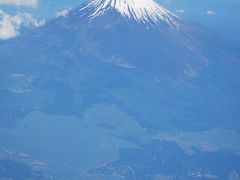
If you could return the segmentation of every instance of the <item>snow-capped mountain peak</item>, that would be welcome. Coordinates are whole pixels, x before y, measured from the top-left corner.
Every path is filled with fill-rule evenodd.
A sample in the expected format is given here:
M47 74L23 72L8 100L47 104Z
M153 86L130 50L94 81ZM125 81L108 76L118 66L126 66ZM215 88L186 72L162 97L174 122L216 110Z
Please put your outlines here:
M171 13L169 11L162 7L152 0L91 0L86 4L87 5L82 7L79 11L81 11L87 8L90 8L95 10L90 14L89 18L93 19L100 16L105 14L109 9L114 9L123 16L128 18L129 19L133 19L137 21L138 22L142 22L144 23L149 22L152 24L157 24L162 21L172 26L173 25L177 25L175 18L179 18L178 17Z

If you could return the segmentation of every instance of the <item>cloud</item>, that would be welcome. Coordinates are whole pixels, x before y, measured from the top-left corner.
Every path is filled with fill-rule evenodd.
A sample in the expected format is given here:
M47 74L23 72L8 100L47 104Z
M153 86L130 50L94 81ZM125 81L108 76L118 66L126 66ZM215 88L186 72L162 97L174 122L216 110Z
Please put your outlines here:
M38 20L31 16L33 15L26 13L20 13L16 15L11 15L1 10L0 11L0 40L5 40L13 38L19 35L19 31L22 26L28 27L33 26L38 27L44 25L45 21L43 20Z
M185 13L185 10L183 9L178 9L174 11L177 13Z
M22 6L27 6L36 7L38 4L38 0L0 0L0 5L7 5Z
M212 10L209 10L205 13L209 16L213 16L216 15L216 12Z
M65 9L63 10L55 13L56 18L57 17L64 17L68 16L69 12L69 9Z

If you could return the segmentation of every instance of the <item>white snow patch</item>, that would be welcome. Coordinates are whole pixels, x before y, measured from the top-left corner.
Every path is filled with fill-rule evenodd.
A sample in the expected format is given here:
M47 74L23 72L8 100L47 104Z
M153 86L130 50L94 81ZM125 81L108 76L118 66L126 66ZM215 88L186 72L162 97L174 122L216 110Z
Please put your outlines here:
M157 24L161 21L163 21L172 26L176 26L177 24L175 18L179 18L178 17L156 3L155 1L151 0L92 0L84 7L80 9L80 11L85 9L88 8L92 8L96 10L90 15L90 18L95 18L104 14L109 8L113 8L117 10L121 15L130 18L128 19L133 19L139 22L145 22L143 23L149 22L153 24Z

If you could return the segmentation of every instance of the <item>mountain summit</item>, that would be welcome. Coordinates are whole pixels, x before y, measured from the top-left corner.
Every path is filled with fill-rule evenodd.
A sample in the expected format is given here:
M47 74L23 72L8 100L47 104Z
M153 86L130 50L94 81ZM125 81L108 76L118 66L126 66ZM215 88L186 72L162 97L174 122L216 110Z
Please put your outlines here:
M158 23L163 21L172 26L176 26L176 21L174 19L178 17L171 13L169 11L162 7L152 0L92 0L79 9L80 13L86 9L93 9L92 13L88 16L92 19L97 18L95 17L101 16L108 12L108 11L115 10L123 16L128 18L129 20L133 19L140 23L147 23L158 24Z

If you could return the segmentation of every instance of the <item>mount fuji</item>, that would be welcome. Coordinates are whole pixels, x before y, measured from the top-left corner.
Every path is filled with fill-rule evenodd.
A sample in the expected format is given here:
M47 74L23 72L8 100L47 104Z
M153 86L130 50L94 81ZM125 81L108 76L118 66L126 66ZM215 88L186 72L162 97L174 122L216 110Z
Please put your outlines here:
M37 179L180 179L237 179L240 175L240 142L240 125L239 121L240 115L240 61L239 48L231 42L201 26L184 20L170 12L152 0L92 0L70 11L68 15L49 20L44 26L27 31L19 37L0 43L0 162L4 168L0 169L0 178L18 178L17 170L4 164L8 159L12 163L19 162L34 172L23 177Z
M167 74L177 76L189 71L197 72L208 65L208 59L203 55L204 47L200 41L197 33L201 30L194 27L168 11L151 0L143 1L132 0L126 1L106 1L97 0L88 2L78 8L71 10L67 17L62 17L50 21L47 25L33 33L31 38L28 33L26 38L21 36L31 44L35 41L43 41L49 39L52 43L47 42L49 48L64 48L67 44L67 49L75 51L72 54L90 54L98 59L102 62L110 63L127 68L136 68L153 73L157 76L163 76ZM34 47L29 47L35 50L39 48ZM176 57L182 60L176 61ZM22 53L21 47L18 48Z
M183 75L197 76L199 72L208 67L210 61L209 56L216 55L215 59L222 56L223 51L231 54L228 49L232 48L218 42L218 37L214 36L203 28L186 22L151 0L115 0L96 0L88 2L69 12L68 16L51 20L45 26L27 34L14 41L16 46L19 44L19 47L15 47L21 54L26 48L22 46L22 39L27 43L34 45L28 48L34 54L38 53L49 54L50 48L56 49L57 48L62 52L67 49L74 54L88 54L102 62L115 64L115 65L131 69L135 68L147 71L157 77L170 76L178 77ZM48 46L47 49L43 48L39 51L38 43L33 42L37 42L41 41L42 46ZM210 46L219 46L213 48ZM9 49L7 44L5 47ZM20 59L27 59L23 57Z

